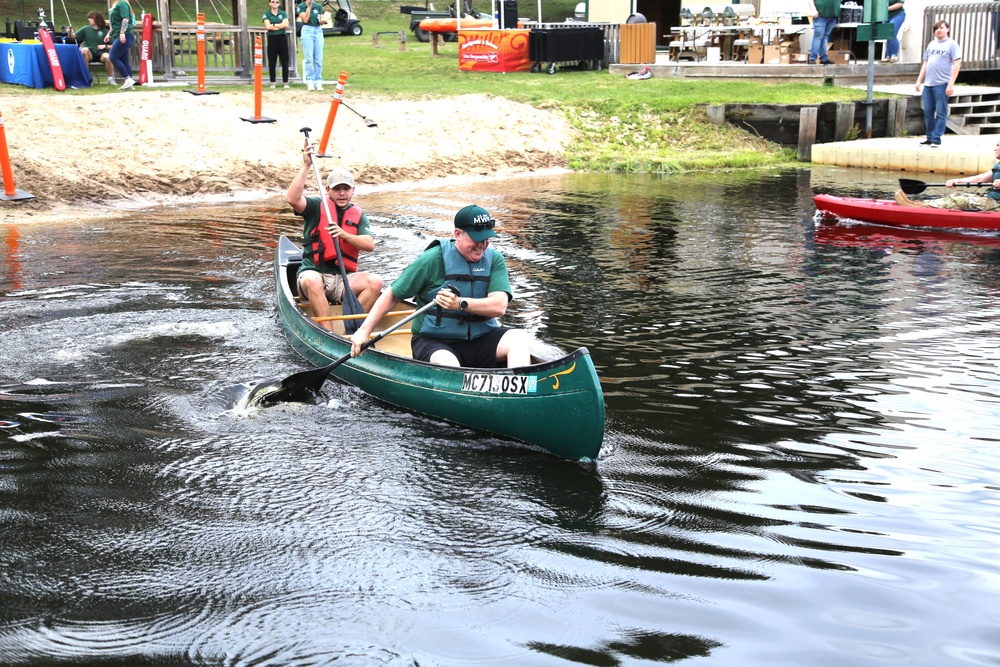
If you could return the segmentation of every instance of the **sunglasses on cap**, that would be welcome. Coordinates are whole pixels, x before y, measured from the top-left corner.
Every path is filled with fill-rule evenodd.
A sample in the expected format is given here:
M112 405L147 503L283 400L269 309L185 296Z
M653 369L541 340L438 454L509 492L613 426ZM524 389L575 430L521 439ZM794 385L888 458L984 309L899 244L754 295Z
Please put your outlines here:
M495 226L497 221L491 218L486 220L477 220L470 224L464 225L460 228L465 229L472 229L476 231L479 231L487 229L493 229Z

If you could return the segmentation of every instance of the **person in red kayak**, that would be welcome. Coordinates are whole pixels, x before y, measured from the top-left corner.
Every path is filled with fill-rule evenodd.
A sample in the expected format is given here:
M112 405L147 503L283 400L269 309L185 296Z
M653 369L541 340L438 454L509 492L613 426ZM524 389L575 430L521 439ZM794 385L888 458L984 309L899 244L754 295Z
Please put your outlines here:
M991 189L983 193L975 193L963 192L951 194L940 198L923 201L917 201L909 199L902 190L896 192L895 199L898 205L969 211L1000 211L1000 141L998 141L995 151L995 156L998 160L991 169L970 177L948 180L945 184L948 188L953 188L958 184L972 184L979 183L992 185Z

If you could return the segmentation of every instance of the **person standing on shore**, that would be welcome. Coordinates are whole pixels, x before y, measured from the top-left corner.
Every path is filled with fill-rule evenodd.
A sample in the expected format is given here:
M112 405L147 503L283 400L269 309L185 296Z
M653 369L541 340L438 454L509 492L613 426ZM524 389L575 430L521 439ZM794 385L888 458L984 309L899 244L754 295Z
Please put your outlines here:
M808 64L814 64L818 62L824 65L831 64L828 55L830 36L835 25L839 21L840 7L840 0L808 0L810 15L813 19L813 37L808 59Z
M276 81L276 67L279 60L282 68L282 80L285 88L289 88L289 68L288 64L289 56L289 51L286 31L289 26L289 18L287 13L280 5L280 0L269 0L269 10L263 14L263 22L267 32L267 54L269 67L270 87L275 89Z
M934 148L940 146L942 137L946 130L949 97L953 94L954 85L961 67L961 47L949 37L950 25L945 19L937 21L933 27L935 40L928 45L923 56L923 63L916 82L916 91L920 92L923 84L922 97L926 134L925 140L919 144Z
M103 39L108 33L108 25L100 12L94 10L87 13L88 25L75 32L70 25L67 37L78 42L81 54L86 63L97 62L104 62L107 71L108 83L115 86L114 67L110 59L110 49Z
M104 37L105 41L111 45L110 52L110 60L124 78L124 83L119 90L126 90L132 88L135 82L132 77L132 71L129 60L130 51L135 42L134 33L135 15L128 0L118 0L111 9L109 16L110 33Z
M298 4L296 11L298 18L302 23L300 42L303 50L304 64L304 74L307 90L322 90L322 74L324 43L324 36L322 26L326 21L321 4L310 0Z
M904 9L904 0L899 0L888 5L888 23L893 24L893 34L891 38L886 41L882 62L889 62L894 63L899 60L900 44L898 37L901 27L905 20L906 16Z

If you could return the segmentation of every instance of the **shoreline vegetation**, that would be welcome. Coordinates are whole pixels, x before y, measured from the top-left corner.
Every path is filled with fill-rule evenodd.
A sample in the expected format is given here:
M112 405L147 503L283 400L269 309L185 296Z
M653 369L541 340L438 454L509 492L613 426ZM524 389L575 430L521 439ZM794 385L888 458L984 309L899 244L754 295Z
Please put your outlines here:
M787 167L798 165L794 149L780 146L733 126L708 123L706 105L728 103L803 104L864 99L865 91L803 84L656 79L630 80L601 71L560 71L555 74L459 72L456 61L457 43L443 43L435 57L428 44L408 38L405 52L392 45L372 46L372 32L405 29L410 17L399 13L400 5L379 0L357 0L354 6L366 33L358 37L331 36L324 39L324 79L333 83L341 70L350 73L344 101L379 124L371 129L344 106L338 111L330 150L355 171L359 183L378 184L458 176L486 177L555 168L583 171L666 174L687 171ZM290 90L263 91L263 115L278 118L275 124L245 124L239 117L254 115L253 86L212 86L220 96L187 96L180 86L156 85L124 92L103 83L103 69L90 89L60 92L5 85L0 97L16 187L74 207L162 201L163 197L193 197L243 191L282 192L293 172L301 142L298 123L311 126L318 137L327 118L333 90L307 93L301 83ZM55 211L53 204L39 203L3 207L5 220L18 210ZM67 13L71 16L86 3L68 0Z

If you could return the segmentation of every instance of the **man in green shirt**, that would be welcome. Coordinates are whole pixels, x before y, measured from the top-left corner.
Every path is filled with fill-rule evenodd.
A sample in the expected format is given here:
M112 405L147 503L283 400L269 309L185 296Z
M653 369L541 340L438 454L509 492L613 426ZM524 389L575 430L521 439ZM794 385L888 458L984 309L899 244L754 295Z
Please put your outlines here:
M106 66L108 83L115 86L114 67L110 59L110 48L103 39L108 35L108 26L103 16L96 10L88 13L88 26L82 28L75 34L71 25L68 31L68 38L76 40L79 45L80 51L86 63L97 62L103 62Z
M352 357L363 353L362 344L369 340L375 326L401 299L414 298L418 307L434 301L440 306L413 320L411 347L413 359L454 367L493 368L504 366L512 368L530 365L530 335L525 331L500 326L496 318L504 315L512 295L505 258L488 243L497 235L493 230L495 222L486 210L474 204L461 209L455 216L453 238L433 241L379 297L368 316L352 338Z

